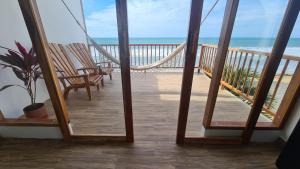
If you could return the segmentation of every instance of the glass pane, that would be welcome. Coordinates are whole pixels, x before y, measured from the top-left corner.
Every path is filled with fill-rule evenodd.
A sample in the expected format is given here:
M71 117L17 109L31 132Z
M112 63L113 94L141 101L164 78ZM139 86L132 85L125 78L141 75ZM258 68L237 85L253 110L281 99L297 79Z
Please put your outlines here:
M84 32L80 27L84 27L84 19L82 14L81 1L72 2L71 4L66 3L71 12L75 16L75 20L65 6L59 1L46 1L38 0L38 5L45 31L49 43L49 49L60 83L61 90L65 97L71 127L74 134L101 134L105 135L116 134L125 135L124 116L120 78L119 73L112 72L112 81L109 77L110 71L109 63L99 63L97 62L108 61L100 54L96 54L94 47L87 42L87 38ZM99 9L95 9L86 14L87 29L99 26L90 23L102 23L92 17L91 13L95 12ZM47 9L50 5L57 7L55 11ZM97 33L93 32L92 38L98 37ZM115 14L115 5L112 9ZM116 29L116 24L111 27ZM62 24L55 24L57 23L64 23ZM100 5L103 6L101 1ZM115 17L112 18L116 21Z
M280 118L284 118L282 116L287 112L277 112L280 111L278 107L284 107L289 103L285 101L282 100L286 93L290 98L290 96L295 93L290 93L290 91L287 91L288 87L290 84L291 80L295 74L296 69L299 64L300 60L300 48L299 29L300 23L298 18L297 20L288 44L285 50L284 56L283 57L280 63L279 67L277 71L270 90L268 94L267 100L265 102L265 106L263 112L262 110L262 114L266 114L270 119L274 119L276 114L279 113L281 114Z
M204 5L202 15L202 23L200 29L199 45L198 50L195 67L201 67L201 71L195 70L192 89L191 96L187 127L186 136L189 137L198 137L202 136L201 129L202 131L202 122L205 109L210 82L211 73L210 69L213 65L212 61L216 54L216 48L208 48L203 46L208 45L217 45L219 39L218 37L220 34L225 6L225 1L219 1L213 9L211 13L208 15L209 10L213 7L215 1L204 1ZM200 61L201 53L202 55L202 60L200 64ZM210 60L210 55L212 57Z
M256 90L270 52L274 43L275 38L279 29L280 23L283 17L285 9L284 7L287 5L287 1L280 1L272 2L268 0L259 0L255 1L240 1L232 36L230 43L230 48L227 55L221 82L221 88L218 94L217 101L213 117L213 124L234 125L243 126L247 120L253 101ZM258 122L272 122L271 118L265 114L262 114L259 118ZM248 14L250 10L252 14Z
M179 0L173 1L165 0L163 1L128 1L128 7L129 29L130 40L131 66L141 68L138 70L132 70L131 72L133 99L133 106L135 123L134 123L137 139L142 139L153 140L155 136L159 136L159 139L173 140L175 137L178 114L182 74L182 68L184 64L184 48L180 46L186 40L189 16L190 4L190 0L180 1ZM148 67L151 69L144 69Z

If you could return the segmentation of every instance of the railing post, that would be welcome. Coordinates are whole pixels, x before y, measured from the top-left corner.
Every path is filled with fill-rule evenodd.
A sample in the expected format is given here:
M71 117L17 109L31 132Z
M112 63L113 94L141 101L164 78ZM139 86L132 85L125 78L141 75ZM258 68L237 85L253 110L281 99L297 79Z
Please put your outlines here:
M204 48L205 48L202 44L201 47L201 51L199 61L198 69L198 73L199 75L201 68L202 70L202 63L204 52Z

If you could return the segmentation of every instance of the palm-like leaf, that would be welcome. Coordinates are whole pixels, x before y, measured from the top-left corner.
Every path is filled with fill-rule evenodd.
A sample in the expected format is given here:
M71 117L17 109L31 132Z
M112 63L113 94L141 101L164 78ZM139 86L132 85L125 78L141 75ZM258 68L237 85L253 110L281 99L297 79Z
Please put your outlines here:
M20 65L23 65L21 64L17 61L13 58L15 57L11 57L11 55L7 54L5 55L0 55L0 60L8 65L13 66L19 67L22 68L24 67Z
M21 69L24 69L25 67L24 59L17 53L11 50L8 50L8 53L11 55L9 56L13 61L14 59L14 64Z
M27 51L19 42L15 42L18 49L22 55L24 59L25 64L27 67L28 69L31 65L30 66L32 59L32 55L30 55Z

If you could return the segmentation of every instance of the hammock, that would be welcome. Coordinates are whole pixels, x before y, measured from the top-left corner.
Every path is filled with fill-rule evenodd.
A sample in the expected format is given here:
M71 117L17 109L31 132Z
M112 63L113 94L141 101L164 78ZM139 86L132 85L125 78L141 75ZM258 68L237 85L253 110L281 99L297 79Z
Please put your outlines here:
M183 43L180 45L172 52L167 56L160 60L151 64L140 66L130 66L130 69L133 70L146 70L159 67L160 66L165 63L174 58L184 50L186 46L186 43ZM116 64L120 65L120 61L115 58L100 45L95 42L92 38L87 35L92 44L98 52L102 54L105 58L111 61Z

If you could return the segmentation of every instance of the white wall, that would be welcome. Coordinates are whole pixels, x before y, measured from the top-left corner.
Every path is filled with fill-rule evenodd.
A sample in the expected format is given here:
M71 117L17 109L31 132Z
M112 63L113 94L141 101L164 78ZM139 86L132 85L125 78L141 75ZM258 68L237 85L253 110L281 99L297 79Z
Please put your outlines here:
M74 42L79 42L86 43L86 38L83 32L78 26L60 0L37 0L38 6L41 16L47 38L49 42L66 44ZM17 50L13 41L20 41L28 50L31 46L31 43L23 17L18 4L18 0L1 0L0 11L0 21L1 25L0 36L0 45ZM6 118L17 118L23 114L22 108L30 104L30 100L25 90L18 88L10 88L0 93L0 110L2 110ZM63 138L58 127L24 127L4 126L0 126L0 136L7 137L38 138ZM13 72L9 69L0 69L0 87L1 87L7 84L18 84L22 85L22 82L16 78ZM82 25L84 23L80 0L65 0L81 23ZM49 98L49 96L45 84L43 80L39 80L38 85L38 93L37 102L43 102ZM1 54L6 51L0 49Z
M28 48L30 45L30 40L26 28L25 24L23 20L21 20L22 15L20 11L16 0L9 1L7 0L2 2L1 1L0 12L1 29L0 34L0 45L11 48L15 49L14 40L20 41L23 45L24 43ZM4 113L5 117L16 117L20 115L22 111L22 107L26 106L29 102L29 98L26 97L26 92L18 88L10 89L0 93L0 108ZM12 71L7 69L0 69L0 86L7 84L23 84L18 79L14 77ZM40 96L45 95L45 91L39 89L40 92ZM1 54L4 50L0 50Z
M38 5L45 31L49 42L61 43L65 44L73 42L86 42L86 38L84 34L63 5L60 0L37 0ZM0 45L11 48L16 49L14 42L15 40L20 42L28 48L31 48L31 43L17 0L2 0L0 8L0 20L1 24L0 39ZM24 107L30 103L29 97L28 97L26 92L22 89L16 88L12 88L0 93L0 108L4 113L5 117L9 118L18 117L23 114L22 109ZM0 69L0 87L7 84L18 84L22 85L22 82L16 78L10 69ZM65 0L81 23L84 24L83 20L80 0ZM41 79L38 84L38 102L43 102L49 98L44 82ZM0 53L5 52L0 49Z
M62 4L61 0L38 0L38 5L47 37L49 42L56 42L65 44L69 43L78 42L86 43L86 38L84 33L77 24L76 22L68 12L66 8ZM82 25L84 26L84 22L83 15L81 11L81 5L80 0L64 0L69 7L72 12Z
M281 138L286 141L287 141L292 132L300 118L300 97L298 97L298 101L297 99L295 107L291 113L291 114L285 125L285 126L281 133Z

